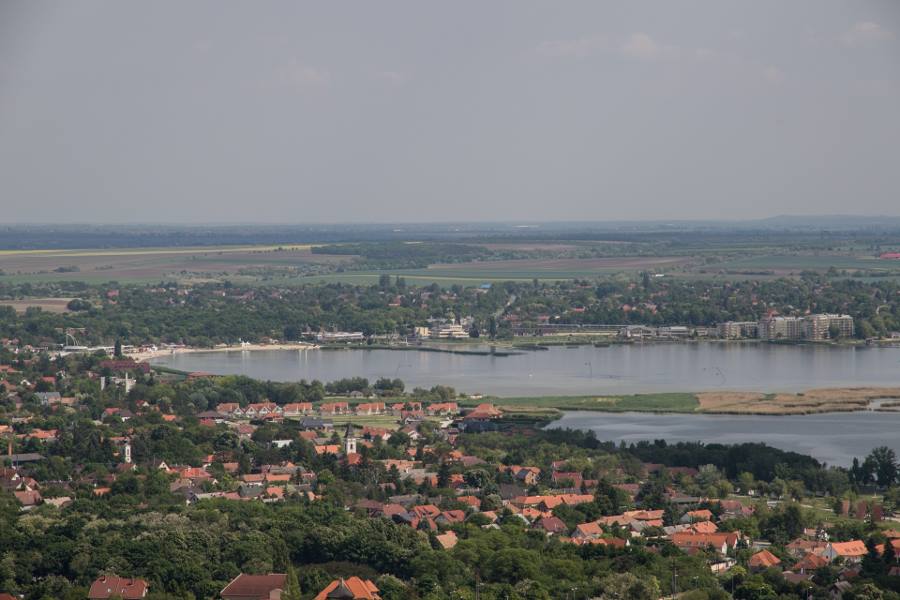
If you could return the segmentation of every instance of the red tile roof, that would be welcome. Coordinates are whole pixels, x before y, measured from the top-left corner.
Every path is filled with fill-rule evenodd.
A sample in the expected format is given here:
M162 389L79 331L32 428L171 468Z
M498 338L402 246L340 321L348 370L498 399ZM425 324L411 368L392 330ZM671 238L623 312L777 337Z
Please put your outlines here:
M836 555L844 557L861 557L867 554L868 550L863 542L859 540L853 540L846 542L834 542L830 544L830 548Z
M679 533L674 533L671 537L673 544L681 548L705 548L711 546L719 550L724 544L731 548L736 545L739 538L737 534L733 533L724 533L702 534L690 532L681 532Z
M16 499L24 506L35 506L41 502L41 496L39 492L35 490L24 490L13 492Z
M814 571L828 564L828 560L820 555L813 553L808 553L799 561L794 566L794 570L805 572L806 571Z
M149 586L145 580L132 578L121 578L114 575L109 575L100 577L92 583L88 597L91 600L104 600L115 596L128 600L140 599L145 597Z
M458 542L458 539L454 531L448 531L443 534L436 535L436 538L439 543L444 549L448 550L454 548Z
M226 600L268 600L273 590L284 589L286 578L286 574L251 575L242 573L233 579L219 594Z
M563 534L568 532L568 528L564 522L557 517L544 517L537 522L536 526L544 530L549 533Z
M750 567L757 568L768 568L779 564L782 562L776 556L767 550L763 550L750 557L748 563Z
M582 537L588 537L599 536L603 534L602 528L599 522L590 522L577 525L576 528L576 534Z
M373 582L367 580L363 580L356 576L346 579L334 580L313 599L316 600L327 600L331 598L338 598L350 600L380 600L379 591Z
M707 509L700 509L687 512L686 515L690 518L691 522L703 521L707 521L712 520L713 516L712 512Z
M703 522L695 523L689 528L696 533L715 533L718 531L718 527L710 521L701 521Z
M893 539L889 541L894 549L895 555L900 553L900 539ZM876 545L876 551L879 555L883 555L885 548L886 544L880 544Z
M410 512L421 518L426 517L434 518L441 514L440 509L434 505L430 504L425 505L421 505L413 506L410 510Z

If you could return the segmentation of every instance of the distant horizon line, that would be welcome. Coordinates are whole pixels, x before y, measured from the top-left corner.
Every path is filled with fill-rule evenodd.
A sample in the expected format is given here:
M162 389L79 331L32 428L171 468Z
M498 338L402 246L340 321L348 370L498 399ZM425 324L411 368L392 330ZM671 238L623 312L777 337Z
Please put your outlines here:
M527 228L545 225L576 225L585 226L603 224L622 225L645 224L733 224L766 222L782 219L872 220L881 219L900 220L900 214L787 213L764 217L727 219L693 218L667 219L663 218L656 219L652 218L573 220L575 219L527 219L505 220L490 219L478 220L342 221L300 221L288 222L280 221L123 221L44 221L0 222L0 227L8 228L21 227L90 227L143 226L195 227L234 227L238 226L293 227L343 226L364 227L411 226L420 225L445 225L449 226L462 225L500 225Z

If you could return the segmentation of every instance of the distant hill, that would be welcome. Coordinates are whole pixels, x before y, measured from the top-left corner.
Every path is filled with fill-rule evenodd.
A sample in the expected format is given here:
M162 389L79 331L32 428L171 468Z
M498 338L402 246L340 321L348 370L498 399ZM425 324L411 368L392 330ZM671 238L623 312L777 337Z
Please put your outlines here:
M763 219L739 222L742 225L754 225L769 228L804 228L839 229L843 230L852 229L891 229L900 227L900 216L833 215L779 215Z

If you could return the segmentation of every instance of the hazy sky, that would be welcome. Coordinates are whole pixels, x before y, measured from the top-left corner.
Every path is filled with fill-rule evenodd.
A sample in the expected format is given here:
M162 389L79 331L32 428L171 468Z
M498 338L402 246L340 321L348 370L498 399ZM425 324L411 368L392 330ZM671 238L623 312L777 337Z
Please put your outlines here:
M543 1L362 2L5 0L0 5L0 222L249 221L253 222L742 218L788 213L900 214L900 2L808 0L559 2Z

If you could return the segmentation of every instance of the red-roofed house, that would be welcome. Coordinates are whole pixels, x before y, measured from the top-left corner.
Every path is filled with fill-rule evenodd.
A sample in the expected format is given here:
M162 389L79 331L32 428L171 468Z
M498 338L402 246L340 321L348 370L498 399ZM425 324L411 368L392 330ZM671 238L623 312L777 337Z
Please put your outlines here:
M333 402L331 403L324 403L320 405L319 410L320 414L325 415L330 415L345 414L349 413L349 404L346 402Z
M794 570L802 574L813 573L820 568L826 566L829 560L815 553L808 553L799 561L794 566Z
M706 549L711 547L718 553L724 555L731 549L735 549L740 536L736 533L724 533L702 534L691 532L678 532L671 535L671 540L674 545L684 550L693 549Z
M448 510L442 512L439 516L435 518L436 523L444 525L450 525L464 522L467 514L461 510Z
M541 474L541 469L537 467L529 466L512 465L508 466L504 465L500 465L497 470L501 473L510 473L516 480L520 481L529 486L534 485L538 482Z
M750 557L748 564L751 569L756 570L764 570L780 564L781 560L777 558L774 554L767 550L763 550Z
M502 412L492 404L488 403L484 403L479 405L464 417L464 420L485 420L498 418L502 416Z
M244 410L244 415L249 418L262 418L271 415L283 415L284 411L282 407L272 402L264 402L249 404Z
M375 415L382 414L386 411L384 402L371 402L369 403L361 403L355 406L355 413L358 415Z
M436 506L432 504L425 505L418 505L411 507L410 512L420 518L435 518L441 514L441 510Z
M560 487L565 483L565 487L580 489L581 487L583 479L581 472L568 472L554 471L551 476L551 480L555 486Z
M847 561L855 562L861 560L867 553L867 549L863 541L856 540L845 542L835 542L829 543L822 554L822 556L831 561L840 557Z
M456 501L466 504L472 507L477 510L481 508L481 500L475 496L469 495L465 496L460 496L456 498Z
M890 539L889 542L894 550L895 556L900 556L900 539ZM878 544L875 548L877 553L881 556L885 550L886 544Z
M219 403L216 407L216 412L224 415L228 415L238 417L243 416L243 411L241 408L239 403L233 402L227 403Z
M313 405L309 402L303 402L299 403L288 403L283 406L283 413L285 417L291 417L312 414L313 412Z
M88 596L89 600L104 600L115 597L125 600L141 599L145 597L147 593L149 585L145 580L132 578L121 578L114 575L108 575L100 577L93 582L90 588Z
M563 494L557 497L563 502L561 503L571 506L593 502L594 498L591 494Z
M354 576L347 579L343 579L333 581L317 595L313 600L345 599L346 600L380 600L379 590L371 580L364 580Z
M542 517L535 525L535 527L544 530L549 535L563 535L568 532L568 528L564 522L557 517L551 517Z
M425 407L425 413L432 416L437 415L449 415L456 414L460 411L457 402L447 402L445 403L434 403Z
M285 588L286 574L250 575L242 573L233 579L219 594L225 600L280 600L282 592Z
M579 539L586 539L597 538L603 535L603 530L599 522L590 522L577 525L572 537Z
M22 505L24 510L32 509L41 503L42 499L41 494L36 490L22 490L18 491L14 491L13 493L17 501L19 501Z
M446 550L452 549L458 542L458 538L453 530L435 536L439 544Z
M686 512L681 519L681 523L693 523L712 520L713 516L712 512L707 509L700 509Z
M695 523L690 526L690 530L694 531L696 533L715 533L719 530L716 524L710 521L704 521Z

